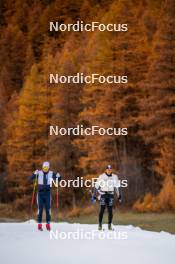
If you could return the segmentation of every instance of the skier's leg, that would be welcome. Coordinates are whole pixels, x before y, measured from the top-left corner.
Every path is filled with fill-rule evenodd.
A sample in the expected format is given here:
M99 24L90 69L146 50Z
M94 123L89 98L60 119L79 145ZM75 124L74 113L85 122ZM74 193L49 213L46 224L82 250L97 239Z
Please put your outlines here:
M37 220L39 224L42 223L42 219L43 209L43 204L44 206L42 194L38 192L37 197L37 203L38 209L37 216Z
M45 198L45 203L46 217L46 223L49 224L50 224L51 218L51 196L50 192L47 192Z
M108 201L107 205L108 211L108 228L110 229L113 227L111 227L113 216L113 206L114 196L110 194L108 197Z
M113 214L113 210L112 206L107 205L109 206L107 206L108 210L108 225L111 225L112 224Z
M101 205L100 207L99 218L99 226L101 227L102 226L102 222L105 209L106 206L105 205Z
M105 195L102 195L100 201L100 205L99 220L99 225L100 229L102 226L102 222L105 209L106 205L106 199Z

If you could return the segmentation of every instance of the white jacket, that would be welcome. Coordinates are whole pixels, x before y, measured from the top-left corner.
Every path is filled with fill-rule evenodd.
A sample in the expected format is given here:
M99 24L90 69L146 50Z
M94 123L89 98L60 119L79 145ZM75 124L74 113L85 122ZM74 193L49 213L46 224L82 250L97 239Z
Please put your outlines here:
M59 173L54 173L54 172L49 170L47 174L46 172L47 185L53 186L52 185L52 180L58 180L56 179L60 180L61 176ZM38 185L43 185L44 183L44 174L42 170L36 170L32 176L31 179L35 179L35 177L37 177L38 183Z
M102 195L105 192L110 192L114 193L114 191L116 191L118 198L119 196L119 192L120 182L117 175L112 173L112 174L113 175L109 176L105 173L102 174L98 177L96 182L95 183L95 187Z

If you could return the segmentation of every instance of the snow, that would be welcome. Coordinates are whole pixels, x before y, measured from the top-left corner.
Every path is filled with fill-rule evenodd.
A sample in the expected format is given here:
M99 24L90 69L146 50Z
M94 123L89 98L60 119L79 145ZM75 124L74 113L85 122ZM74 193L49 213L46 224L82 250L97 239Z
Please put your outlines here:
M36 223L33 219L24 223L0 223L0 262L3 264L30 264L35 263L40 264L54 264L58 263L63 264L85 264L89 263L94 264L106 264L115 262L119 264L171 264L175 263L175 235L164 232L152 232L143 230L137 227L129 226L115 226L115 231L108 231L106 225L104 231L97 231L97 225L60 223L53 223L51 232L46 231L44 225L44 231L42 232L38 231Z

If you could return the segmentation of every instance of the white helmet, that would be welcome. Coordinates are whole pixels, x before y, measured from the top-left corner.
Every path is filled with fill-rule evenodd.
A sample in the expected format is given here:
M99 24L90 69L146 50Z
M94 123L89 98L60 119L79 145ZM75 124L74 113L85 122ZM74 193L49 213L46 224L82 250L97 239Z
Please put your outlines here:
M44 172L45 172L49 171L50 167L50 163L48 161L44 161L46 162L43 162L42 168Z

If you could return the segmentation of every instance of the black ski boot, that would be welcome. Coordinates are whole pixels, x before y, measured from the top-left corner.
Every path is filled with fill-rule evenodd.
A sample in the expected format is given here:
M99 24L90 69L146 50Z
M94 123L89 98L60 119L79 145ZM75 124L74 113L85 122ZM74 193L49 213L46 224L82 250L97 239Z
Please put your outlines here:
M113 230L112 225L113 224L108 224L108 230L112 231Z
M102 224L99 224L98 229L100 231L102 231Z

